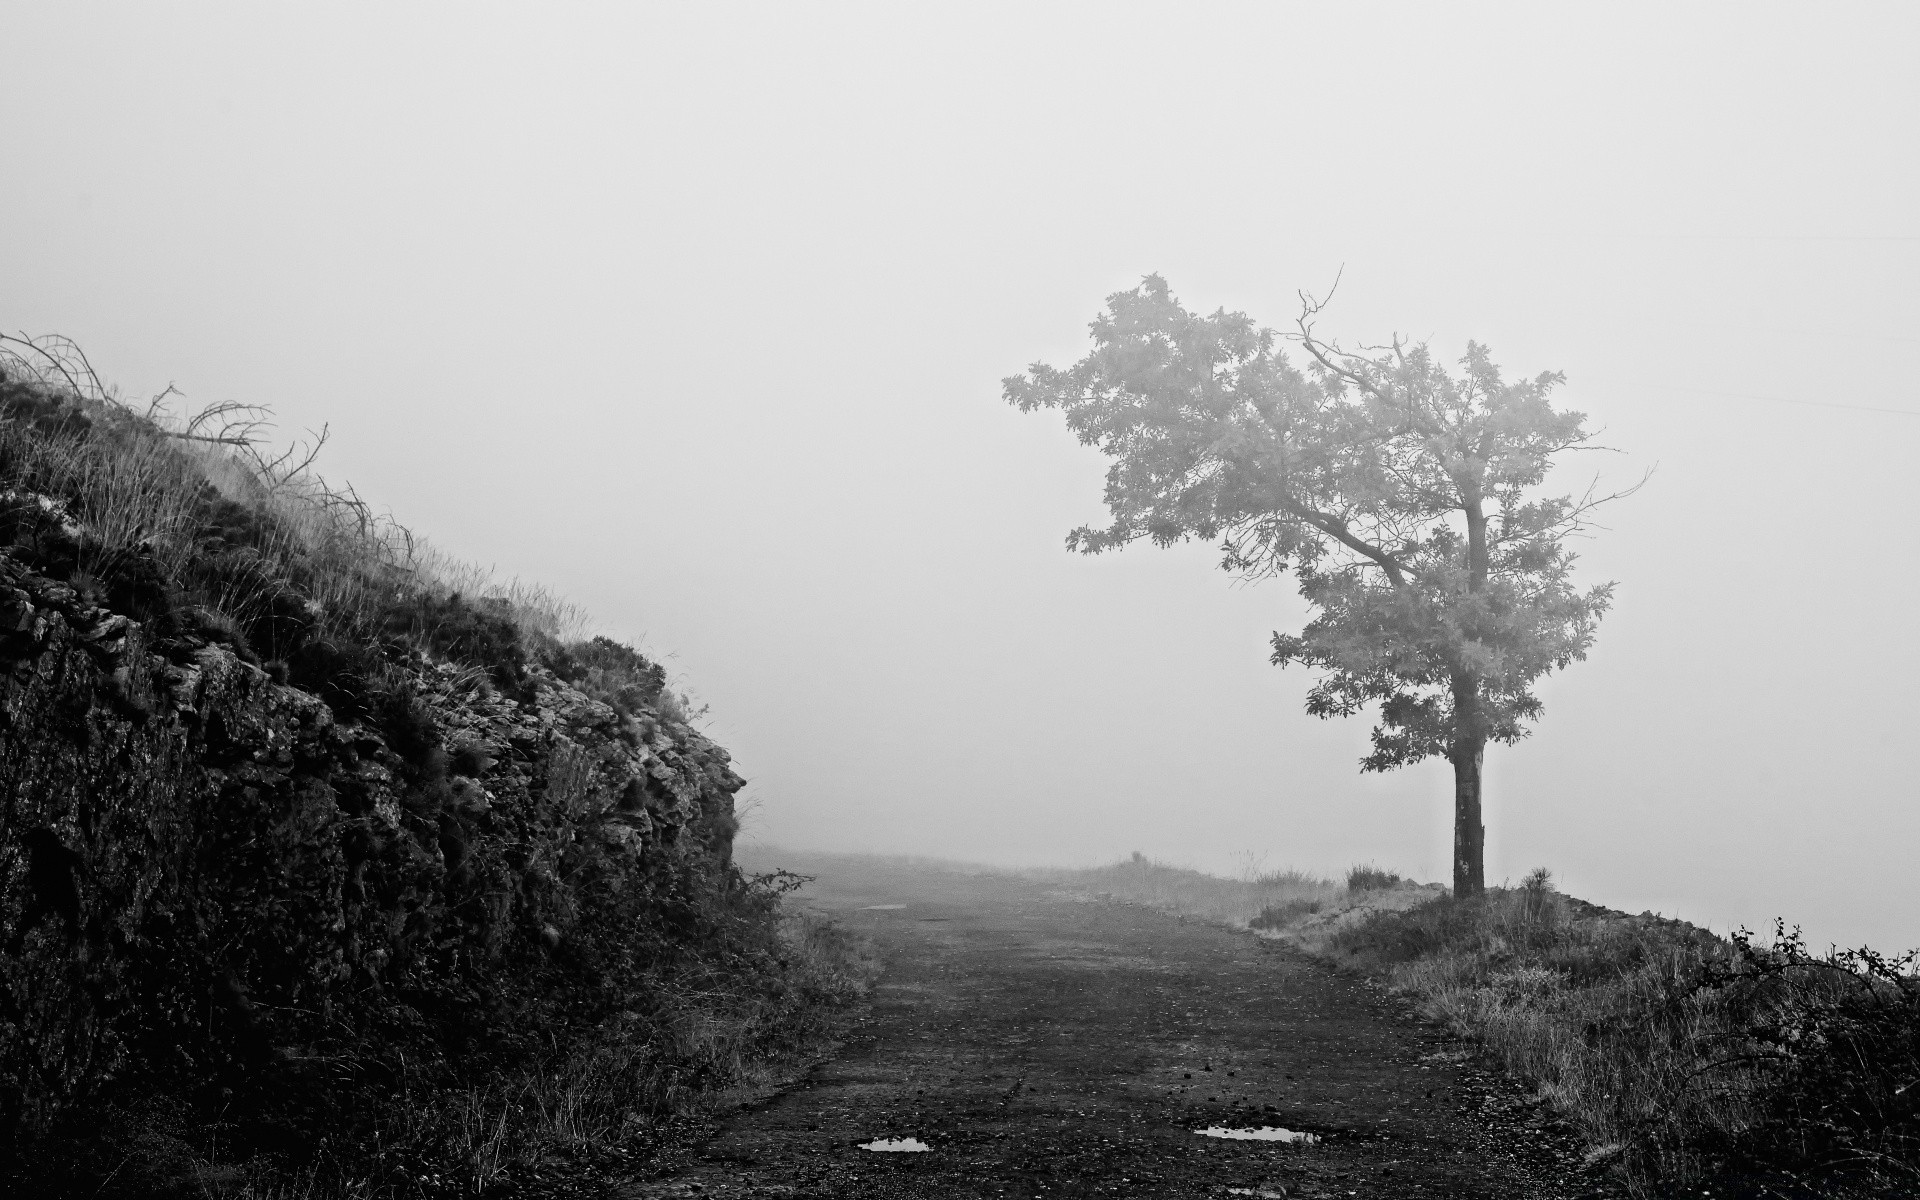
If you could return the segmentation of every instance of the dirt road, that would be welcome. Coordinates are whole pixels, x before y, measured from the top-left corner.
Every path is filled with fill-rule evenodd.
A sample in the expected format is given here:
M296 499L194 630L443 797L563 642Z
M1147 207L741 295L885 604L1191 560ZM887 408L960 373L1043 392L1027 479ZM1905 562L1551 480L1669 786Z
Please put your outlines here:
M783 1094L735 1117L679 1172L631 1193L635 1196L927 1197L1556 1197L1581 1195L1575 1143L1512 1087L1475 1069L1459 1047L1359 980L1334 973L1268 941L1127 905L1078 899L1025 881L894 867L827 871L801 897L869 936L886 964L867 1015L834 1058ZM1314 1135L1312 1143L1217 1139L1194 1132L1212 1127L1277 1128ZM924 1152L872 1152L861 1144L909 1137L931 1148Z

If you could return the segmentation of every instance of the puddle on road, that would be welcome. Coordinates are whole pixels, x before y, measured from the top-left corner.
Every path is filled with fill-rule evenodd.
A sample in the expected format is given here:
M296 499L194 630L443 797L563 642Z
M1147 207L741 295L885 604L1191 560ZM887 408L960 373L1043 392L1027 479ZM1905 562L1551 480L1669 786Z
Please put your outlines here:
M904 904L878 904L876 905L863 906L859 911L889 911L902 910L908 907Z
M1229 1195L1258 1197L1264 1200L1286 1200L1285 1193L1262 1189L1228 1187L1226 1190Z
M1241 1128L1211 1127L1192 1131L1197 1135L1223 1139L1237 1140L1275 1141L1300 1144L1313 1144L1321 1140L1317 1135L1275 1127Z
M858 1145L859 1149L876 1152L927 1152L931 1150L930 1146L913 1137L898 1139L881 1139Z

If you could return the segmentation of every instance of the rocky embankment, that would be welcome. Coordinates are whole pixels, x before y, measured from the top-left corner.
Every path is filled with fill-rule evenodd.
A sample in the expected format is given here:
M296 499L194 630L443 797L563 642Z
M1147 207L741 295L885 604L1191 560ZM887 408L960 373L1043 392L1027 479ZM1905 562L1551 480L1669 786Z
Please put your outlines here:
M585 616L532 585L497 588L341 488L262 448L263 410L228 404L183 417L120 402L65 339L0 337L0 1193L95 1197L229 1194L328 1197L537 1194L639 1171L669 1123L810 1053L864 989L865 962L836 930L780 906L792 876L747 877L732 862L737 774L724 750L693 728L662 667L620 641L578 635Z
M716 744L647 710L626 714L533 664L513 697L477 671L415 653L406 663L398 718L350 720L219 634L219 621L141 623L5 554L0 558L0 1084L0 1120L13 1129L43 1129L64 1113L126 1086L189 1093L210 1087L261 1091L314 1074L315 1082L378 1071L402 1054L445 1060L466 1050L490 1057L530 1035L598 1018L624 1003L618 989L666 928L689 919L698 889L724 886L740 780Z

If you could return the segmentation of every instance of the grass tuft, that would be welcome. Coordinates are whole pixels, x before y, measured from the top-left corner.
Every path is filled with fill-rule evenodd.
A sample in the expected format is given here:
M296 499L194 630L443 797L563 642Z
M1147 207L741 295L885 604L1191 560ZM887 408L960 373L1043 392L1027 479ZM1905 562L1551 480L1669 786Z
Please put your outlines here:
M1350 893L1391 889L1399 885L1403 878L1397 874L1389 872L1370 864L1351 866L1346 875L1346 887Z

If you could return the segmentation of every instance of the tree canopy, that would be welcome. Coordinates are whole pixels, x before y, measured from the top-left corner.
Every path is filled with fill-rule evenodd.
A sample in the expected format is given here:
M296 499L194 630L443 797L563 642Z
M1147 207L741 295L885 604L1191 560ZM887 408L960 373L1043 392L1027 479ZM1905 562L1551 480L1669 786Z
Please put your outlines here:
M1148 276L1137 289L1113 294L1092 328L1094 351L1065 371L1040 363L1004 381L1004 397L1023 411L1059 408L1077 437L1111 457L1104 494L1112 522L1070 532L1068 547L1093 554L1144 539L1164 547L1187 539L1220 540L1224 567L1253 577L1292 572L1316 614L1298 633L1274 633L1272 661L1319 669L1306 709L1319 717L1346 716L1379 705L1365 770L1384 771L1438 755L1453 761L1456 777L1455 893L1475 894L1484 882L1479 776L1486 743L1518 741L1542 709L1532 687L1539 678L1586 656L1614 586L1575 587L1567 542L1601 498L1540 495L1557 457L1592 445L1583 414L1553 407L1557 372L1509 383L1484 347L1473 342L1451 372L1423 345L1401 341L1350 353L1314 334L1320 303L1306 296L1295 330L1283 336L1240 313L1195 314L1183 308L1160 277ZM1301 350L1298 366L1284 353L1287 342Z

